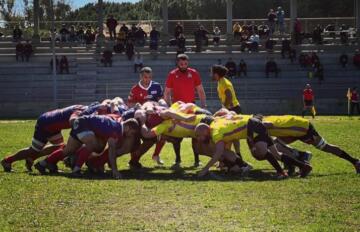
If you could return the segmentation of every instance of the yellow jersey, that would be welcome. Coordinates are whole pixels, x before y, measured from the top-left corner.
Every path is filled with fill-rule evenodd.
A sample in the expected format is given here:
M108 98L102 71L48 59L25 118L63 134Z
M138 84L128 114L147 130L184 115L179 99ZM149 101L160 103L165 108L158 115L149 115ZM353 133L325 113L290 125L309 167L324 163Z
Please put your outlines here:
M176 102L170 106L170 110L171 109L177 112L181 113L190 114L194 114L196 111L201 109L200 107L192 103L188 103Z
M221 141L228 143L236 140L245 139L247 138L247 127L248 121L251 117L251 115L245 115L240 117L240 116L235 119L220 118L216 118L210 125L211 136L212 140L215 144Z
M239 105L239 101L238 100L233 86L231 82L227 78L223 77L218 81L217 92L218 90L218 95L222 104L223 105L228 109L232 108ZM229 89L232 95L232 100L231 105L225 105L226 96L225 91Z
M309 127L310 123L309 120L303 118L298 116L286 115L282 116L267 116L263 118L263 122L270 123L271 125L272 126L268 127L268 131L270 136L281 137L299 137L304 136L307 134Z
M152 129L152 133L153 131L157 136L164 135L165 135L178 138L184 138L189 137L194 138L195 136L195 130L196 126L200 123L202 119L203 119L209 116L206 115L196 115L196 119L191 122L182 122L171 120L166 120L164 121L160 124Z

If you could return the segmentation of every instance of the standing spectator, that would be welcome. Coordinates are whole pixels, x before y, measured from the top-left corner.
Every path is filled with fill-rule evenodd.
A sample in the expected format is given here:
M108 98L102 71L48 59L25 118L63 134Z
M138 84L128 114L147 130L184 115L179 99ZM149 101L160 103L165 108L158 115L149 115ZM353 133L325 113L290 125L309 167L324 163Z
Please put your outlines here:
M279 6L276 13L278 28L279 31L281 35L282 34L285 32L285 20L284 22L285 17L285 13L281 6Z
M340 27L340 39L342 44L347 44L349 40L349 35L348 30L349 32L349 26L348 26L344 24L343 23Z
M350 106L350 114L353 115L355 108L357 109L357 113L360 114L360 109L359 94L356 87L353 87L352 89L350 99L351 97Z
M246 75L247 77L247 66L246 62L242 59L241 58L239 65L239 67L238 74L240 78L242 73L243 73L245 77Z
M119 39L117 39L117 42L114 46L114 52L117 53L123 53L125 49L124 42L123 40Z
M258 28L259 33L260 37L260 38L264 39L262 38L268 38L269 36L269 32L270 30L268 25L266 25L264 21L263 21L261 25Z
M314 104L314 94L310 84L307 84L304 90L303 91L303 106L302 117L304 117L306 112L309 111L311 114L313 119L315 117Z
M240 104L238 100L232 83L225 77L228 71L229 70L225 67L221 65L214 65L212 68L212 76L213 80L217 81L217 89L218 95L222 105L227 109L231 111L233 111L238 114L241 114L242 112Z
M127 37L127 33L125 31L121 31L121 29L118 34L118 39L120 42L121 40L123 44L125 44Z
M91 26L88 26L86 31L85 34L85 41L87 45L89 45L93 43L95 39L95 37L92 29Z
M360 67L360 54L359 50L356 50L355 55L353 57L353 62L354 66L358 67L359 69Z
M107 50L103 50L105 51L103 52L101 61L104 65L104 67L112 67L112 57L113 55L111 50L109 49L105 49Z
M136 45L139 46L143 47L144 46L146 42L147 34L141 27L139 27L135 34L136 40Z
M180 52L183 53L186 51L186 39L184 35L185 34L180 34L177 40L178 50L182 51Z
M85 32L83 28L84 27L80 27L78 31L76 32L77 40L81 42L82 43L84 43L85 39Z
M33 52L33 48L31 42L30 44L29 40L27 40L24 46L24 53L26 61L29 62L29 59Z
M134 45L132 41L133 40L128 40L126 44L126 54L128 58L128 60L132 60L134 53Z
M233 78L235 77L237 73L236 66L237 66L236 64L231 57L230 57L225 65L225 66L227 69L227 75L228 77Z
M67 57L64 54L60 60L59 66L60 70L60 74L63 74L64 70L68 75L69 73L69 66Z
M122 27L121 25L120 31L125 33L125 35L127 35L129 31L129 29L126 25L125 22L123 25L122 23Z
M137 73L138 71L139 68L141 70L143 67L143 58L141 54L139 53L141 52L137 52L137 54L134 60L134 73Z
M233 35L235 40L238 39L240 39L242 30L242 27L241 27L239 22L236 22L233 26Z
M16 41L20 41L22 38L22 33L23 33L21 29L20 29L18 25L16 25L15 29L13 31L13 40Z
M275 31L275 25L277 16L273 9L270 9L270 10L267 16L268 16L268 20L269 32L269 36L273 36L272 35Z
M250 41L250 45L249 50L254 52L258 51L258 47L259 45L260 39L259 35L255 32L250 36L249 43Z
M313 31L312 39L314 44L322 44L322 33L323 31L320 25L321 24L318 24Z
M156 27L153 27L150 33L150 49L153 50L157 50L158 48L158 42L160 38L160 32L156 30Z
M281 53L283 60L285 57L285 53L289 53L291 49L290 43L291 44L290 40L289 40L286 38L285 37L282 41L282 44Z
M266 63L265 72L267 78L269 78L269 74L272 73L274 73L276 78L277 76L278 78L278 74L279 70L277 64L274 60L273 58L269 58L271 59Z
M302 26L301 22L297 17L294 24L294 34L295 44L298 45L302 43L302 37L301 39L302 35L301 37L302 31Z
M199 26L199 28L194 34L197 40L202 44L204 42L205 42L205 46L208 46L209 40L208 36L209 32L202 26Z
M62 42L66 42L68 41L68 37L70 32L69 31L66 27L66 24L63 24L62 27L59 32L60 34L60 41Z
M201 80L200 75L195 69L189 68L189 60L188 56L184 54L180 54L177 58L177 68L171 71L168 76L166 81L166 85L164 95L165 101L170 105L174 102L181 101L187 103L195 103L195 92L196 90L200 100L200 105L203 109L207 107L206 102L206 97L204 89ZM179 167L181 162L180 153L180 142L173 146L176 154L175 167ZM199 166L199 155L195 151L194 156L195 159L194 166Z
M113 15L109 15L109 17L106 22L106 25L109 31L110 39L112 40L116 38L116 28L118 24L117 20L115 19L114 19Z
M185 33L184 32L184 27L180 24L182 23L178 22L177 23L174 29L174 36L176 40L180 35L181 34Z
M349 59L347 54L344 52L341 56L340 54L339 61L339 62L343 68L347 68L346 67L348 63L348 59Z
M55 64L56 66L55 65L56 73L60 72L59 71L59 60L57 56L55 56L55 62L56 62ZM50 69L52 72L53 68L53 60L51 57L50 64Z
M213 44L217 46L219 45L220 41L221 32L219 28L220 27L215 27L213 31L213 36L214 34L213 40Z
M72 25L70 28L68 40L70 41L68 42L74 42L78 41L77 35L75 30L75 26Z
M23 63L24 59L24 46L21 42L20 40L16 46L16 61L19 61L19 57L21 57L21 60Z

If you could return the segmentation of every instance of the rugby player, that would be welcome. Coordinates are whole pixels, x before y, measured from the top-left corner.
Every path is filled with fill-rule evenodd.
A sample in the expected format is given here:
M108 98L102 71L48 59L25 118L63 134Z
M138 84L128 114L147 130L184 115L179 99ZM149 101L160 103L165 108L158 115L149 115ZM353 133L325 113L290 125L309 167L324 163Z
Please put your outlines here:
M67 144L64 148L56 151L44 160L37 163L35 167L41 174L45 174L47 168L51 171L56 170L56 169L51 162L51 156L60 156L63 158L77 151L80 147L81 149L80 153L85 153L84 157L89 157L92 152L101 153L104 149L107 142L109 149L109 160L113 175L113 177L117 179L121 178L121 175L118 171L116 163L116 157L117 143L125 138L124 137L138 136L139 128L138 122L134 119L130 119L124 122L119 122L108 116L91 115L89 116L84 116L76 119L73 124ZM72 173L77 174L81 171L80 167L74 167Z
M16 161L22 160L26 159L26 168L31 172L32 168L33 161L42 156L45 156L51 153L60 148L64 145L63 137L61 133L62 130L71 128L71 124L78 116L82 112L88 108L82 105L74 105L62 109L58 109L44 113L37 120L31 146L27 148L21 150L14 154L3 159L1 163L5 172L10 172L12 169L12 163ZM47 143L53 144L50 146L45 147Z

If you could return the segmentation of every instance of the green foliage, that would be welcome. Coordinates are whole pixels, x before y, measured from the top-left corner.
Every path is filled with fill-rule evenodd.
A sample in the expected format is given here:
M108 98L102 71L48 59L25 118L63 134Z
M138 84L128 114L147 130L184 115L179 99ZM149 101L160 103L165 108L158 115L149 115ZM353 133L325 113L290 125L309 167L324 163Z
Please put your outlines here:
M0 170L0 231L350 231L357 231L360 227L360 177L354 173L354 168L349 163L300 143L293 144L299 148L313 151L313 172L307 179L293 178L282 181L273 180L269 173L273 172L267 163L255 161L250 155L244 142L241 147L244 159L252 163L255 168L247 178L217 173L224 181L207 179L199 180L192 176L198 170L190 168L193 161L190 140L185 140L182 145L184 172L174 172L168 168L174 159L171 145L167 144L161 155L166 163L165 168L154 168L150 152L143 157L142 162L148 169L138 172L128 170L127 164L129 156L120 157L117 163L125 179L121 180L84 178L80 179L72 179L63 174L56 176L41 176L36 173L31 174L25 173L24 162L19 162L14 165L15 173L4 173ZM336 144L358 157L360 153L360 144L358 139L360 135L360 117L319 117L314 122L315 128L330 142ZM35 121L0 121L0 158L30 144ZM208 158L200 157L203 163L207 162Z

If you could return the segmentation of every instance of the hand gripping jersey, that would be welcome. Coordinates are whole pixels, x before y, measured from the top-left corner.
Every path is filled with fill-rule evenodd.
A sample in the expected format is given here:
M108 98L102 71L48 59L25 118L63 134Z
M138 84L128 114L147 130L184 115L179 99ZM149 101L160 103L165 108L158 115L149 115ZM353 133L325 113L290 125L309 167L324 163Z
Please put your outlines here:
M156 102L163 97L163 90L160 84L156 82L152 81L151 81L149 86L146 88L142 86L140 82L131 89L130 94L128 98L128 102L131 103L138 103L142 104L148 101L156 101Z

